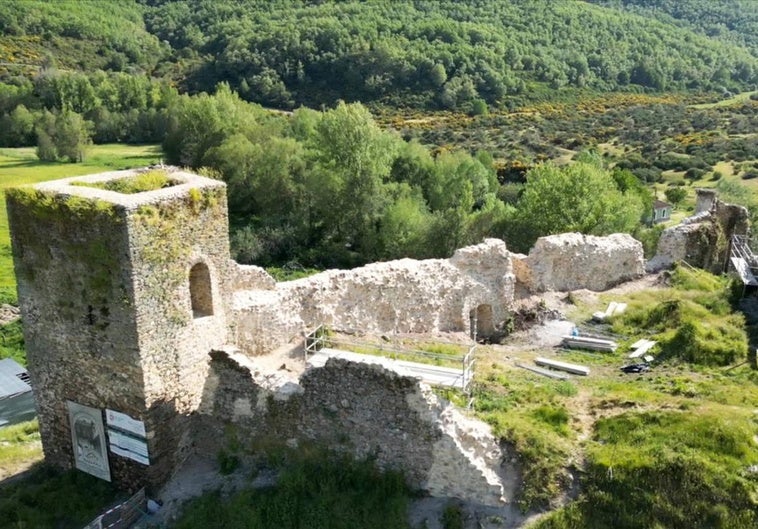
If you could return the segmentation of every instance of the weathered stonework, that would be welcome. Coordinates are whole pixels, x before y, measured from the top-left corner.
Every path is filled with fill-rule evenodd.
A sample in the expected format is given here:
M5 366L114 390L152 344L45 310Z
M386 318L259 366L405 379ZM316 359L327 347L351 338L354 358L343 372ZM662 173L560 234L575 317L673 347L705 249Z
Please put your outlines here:
M382 468L402 469L410 487L427 491L433 495L457 497L493 505L514 499L517 471L503 467L503 454L487 426L478 421L468 419L416 380L395 372L380 361L374 364L360 364L331 358L324 368L309 369L296 383L284 378L275 383L262 377L248 357L235 351L215 351L202 409L207 442L212 442L204 449L213 451L223 448L226 439L212 433L224 431L229 424L236 425L237 436L252 445L269 441L274 437L291 445L312 442L360 458L371 457Z
M188 432L187 416L197 408L208 367L207 350L227 338L228 284L230 272L225 184L179 171L169 173L175 186L129 195L82 185L137 175L133 170L49 182L8 192L7 198L18 287L30 372L38 397L38 415L46 459L56 466L71 467L73 450L65 400L103 409L115 409L145 423L148 433L149 467L111 454L112 479L126 486L164 480L170 473L181 454L181 444ZM189 273L197 263L208 268L210 283L204 295L212 297L212 316L194 317Z
M222 427L233 424L252 441L272 440L280 444L315 442L359 457L372 456L382 466L402 469L412 485L438 495L450 495L487 503L513 498L517 472L502 465L502 453L486 426L463 415L419 383L377 358L372 365L331 360L323 367L306 370L301 356L294 366L272 367L264 355L284 346L301 346L303 334L321 323L341 332L374 334L460 332L489 337L508 316L517 282L532 290L602 289L641 274L642 246L628 236L586 237L574 234L542 238L528 256L509 254L503 241L492 239L457 251L451 258L419 261L409 259L373 264L354 270L331 270L300 280L277 284L262 268L230 262L225 184L169 168L170 187L130 194L77 185L135 177L140 171L116 172L61 180L9 191L7 201L30 373L36 391L43 445L48 462L64 468L72 466L73 450L66 401L122 412L146 425L149 467L109 452L112 479L124 487L159 486L195 446L212 452L223 442Z
M675 262L684 261L693 266L717 273L723 272L729 249L729 241L733 235L745 235L749 230L749 215L746 208L721 202L712 190L699 190L695 214L685 219L678 225L670 227L663 231L659 240L655 257L646 264L647 271L653 272L669 267Z
M550 290L563 291L582 289L602 291L622 282L640 277L644 274L644 262L642 244L627 234L616 234L600 237L575 233L559 234L538 239L528 256L516 256L513 261L517 279L533 292L541 292Z
M246 353L254 355L267 353L323 323L339 331L351 333L432 333L454 331L471 332L475 325L481 334L493 331L496 324L504 320L513 298L514 278L512 274L510 256L503 241L489 239L482 244L460 250L451 258L419 261L409 259L373 264L353 270L330 270L304 279L276 284L276 288L239 291L234 294L234 318L237 323L237 344Z

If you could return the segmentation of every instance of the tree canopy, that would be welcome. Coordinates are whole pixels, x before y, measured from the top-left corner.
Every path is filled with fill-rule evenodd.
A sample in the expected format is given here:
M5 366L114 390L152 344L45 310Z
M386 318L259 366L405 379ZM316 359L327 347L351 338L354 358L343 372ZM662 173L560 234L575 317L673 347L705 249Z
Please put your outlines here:
M597 161L585 160L563 167L559 167L550 162L541 164L529 171L523 193L517 204L517 208L506 231L506 239L520 250L525 251L541 236L567 232L575 232L598 235L632 231L646 212L642 196L637 189L621 190L610 172Z
M475 114L485 113L489 105L515 97L527 97L538 87L573 87L607 91L620 90L743 89L758 83L756 51L756 16L748 0L728 0L713 8L709 0L613 0L589 2L566 0L495 0L488 2L449 0L389 2L329 1L299 1L241 2L234 0L114 0L45 2L41 0L9 0L0 4L0 75L32 74L36 69L57 66L67 70L139 71L172 79L189 92L212 91L219 82L226 82L246 99L279 108L336 104L337 100L387 103L398 106L463 109Z

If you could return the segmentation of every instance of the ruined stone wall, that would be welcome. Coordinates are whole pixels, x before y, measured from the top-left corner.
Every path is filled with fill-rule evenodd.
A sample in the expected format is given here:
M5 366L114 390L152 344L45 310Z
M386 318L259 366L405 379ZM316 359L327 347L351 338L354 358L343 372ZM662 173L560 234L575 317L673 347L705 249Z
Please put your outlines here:
M516 472L502 466L503 456L487 425L463 416L433 394L428 387L377 364L361 364L331 358L324 368L315 368L306 372L296 384L291 381L272 386L256 372L255 359L228 352L215 352L201 412L206 420L206 432L223 432L223 424L234 424L244 447L254 447L273 442L294 446L306 442L313 442L359 458L372 457L380 467L402 470L411 486L439 496L452 496L495 505L506 499L512 500L517 479ZM217 448L223 447L224 437L216 435Z
M368 265L355 270L331 270L305 279L277 284L263 269L230 262L225 184L168 168L172 186L130 195L71 183L99 183L136 174L133 170L38 184L35 188L10 192L8 199L15 263L31 376L36 390L44 449L49 462L66 468L73 463L66 399L102 410L110 407L146 424L150 466L109 454L114 481L129 487L162 483L188 453L196 411L212 424L234 423L255 438L316 441L361 457L371 455L383 466L405 469L411 483L434 494L493 499L509 494L498 471L500 453L491 435L436 398L425 386L383 367L334 361L299 378L287 372L258 372L254 357L286 345L321 323L341 332L374 334L458 332L488 334L507 318L517 279L530 290L603 289L641 274L642 247L628 236L592 237L575 234L541 238L527 257L510 255L503 241L492 239L457 251L450 259L402 260ZM739 212L723 209L712 213L726 224L740 225ZM243 352L230 353L226 344L236 344ZM213 371L207 352L216 349Z
M236 342L247 354L264 354L322 323L339 331L355 333L431 333L453 331L471 332L474 317L479 318L478 325L494 325L504 320L513 298L513 279L510 256L503 241L488 239L485 243L460 250L451 258L419 261L406 259L384 263L376 263L354 270L332 270L303 279L276 284L276 288L239 291L234 295L234 309L237 326Z
M696 215L705 212L710 212L717 200L717 193L715 189L698 188L696 191L696 201L694 213Z
M698 190L698 204L696 208L696 214L683 220L679 225L670 227L663 231L659 240L655 256L646 265L648 271L656 271L666 268L679 261L685 261L692 266L705 269L714 273L723 273L729 250L729 245L732 235L745 235L749 228L749 215L746 208L721 202L711 190Z
M230 331L226 317L230 299L230 274L225 184L168 168L170 187L131 194L103 189L107 181L136 177L137 171L118 172L67 179L9 191L8 202L19 296L30 372L37 399L43 446L49 463L66 468L74 463L66 400L101 410L113 409L145 423L150 466L109 453L112 480L129 487L160 483L173 470L188 432L188 417L199 405L209 365L207 351L226 342ZM204 267L205 289L195 290L195 304L204 302L211 315L193 313L191 269L199 263Z
M143 409L142 368L133 313L134 293L129 259L120 259L128 246L125 210L114 205L29 189L8 191L7 200L20 307L23 320L29 372L35 392L40 429L46 462L66 469L73 465L73 453L66 401L70 400L86 406L99 407L104 402L117 402L126 413L138 413ZM126 475L140 471L135 465L123 461L123 468L114 470Z
M600 237L575 233L567 233L539 238L527 256L518 256L514 258L514 267L517 279L530 291L541 292L550 290L565 291L584 289L599 291L605 290L622 282L637 278L644 274L644 262L642 244L627 234L616 234Z

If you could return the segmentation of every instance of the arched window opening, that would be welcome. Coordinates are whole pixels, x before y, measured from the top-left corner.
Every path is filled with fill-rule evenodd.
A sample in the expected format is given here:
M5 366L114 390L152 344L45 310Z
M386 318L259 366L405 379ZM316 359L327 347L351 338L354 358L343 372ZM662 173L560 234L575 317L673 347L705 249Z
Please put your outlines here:
M470 326L472 339L478 340L484 340L492 337L495 331L494 327L492 306L488 304L483 304L470 312Z
M210 272L206 263L197 263L191 268L189 276L190 286L190 292L193 317L198 318L205 317L213 315L213 304Z

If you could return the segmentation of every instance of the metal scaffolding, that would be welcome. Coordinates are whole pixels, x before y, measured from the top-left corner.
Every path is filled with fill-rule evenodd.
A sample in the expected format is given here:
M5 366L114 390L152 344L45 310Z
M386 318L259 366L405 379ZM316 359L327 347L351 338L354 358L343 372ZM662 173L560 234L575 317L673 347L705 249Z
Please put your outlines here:
M727 267L729 271L735 273L741 280L743 284L743 297L749 290L754 291L758 285L758 279L755 278L758 273L758 259L752 249L749 237L745 235L733 235L731 240L730 249L729 262Z

